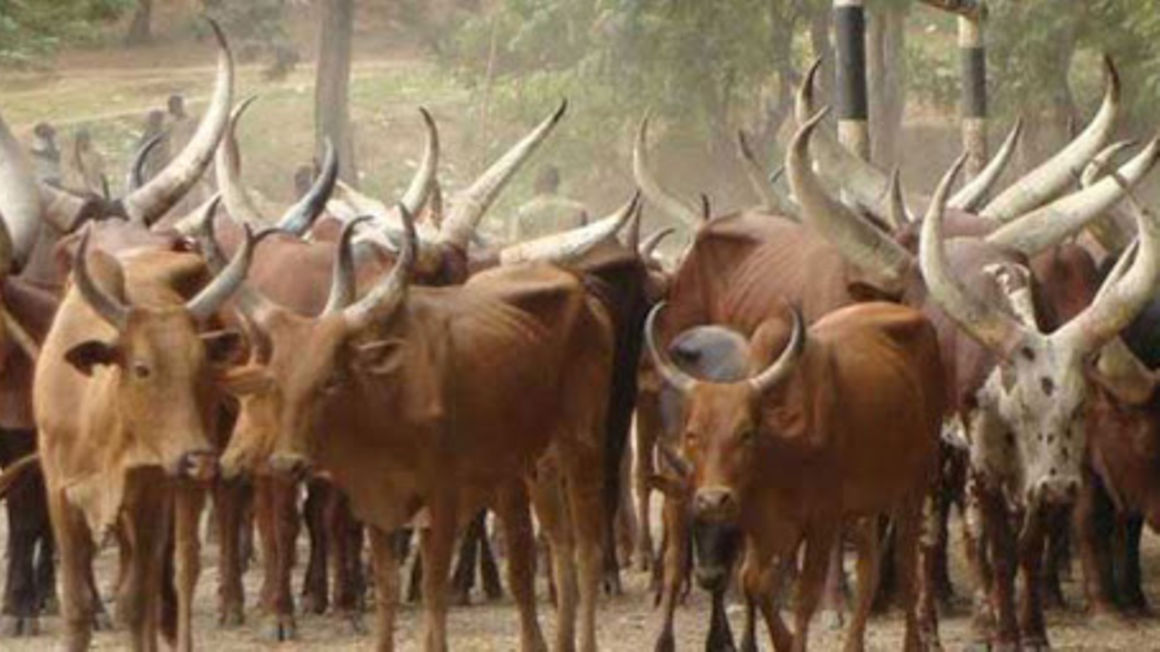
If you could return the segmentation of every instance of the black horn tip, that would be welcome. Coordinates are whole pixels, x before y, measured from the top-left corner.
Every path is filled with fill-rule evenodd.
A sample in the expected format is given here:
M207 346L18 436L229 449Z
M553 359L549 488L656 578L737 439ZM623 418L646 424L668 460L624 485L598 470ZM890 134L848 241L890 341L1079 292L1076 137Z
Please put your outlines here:
M561 101L557 108L552 115L550 122L553 125L560 121L566 113L569 103L568 99L566 97L561 99Z
M223 29L216 19L206 15L204 18L209 24L220 47L229 53L230 47Z

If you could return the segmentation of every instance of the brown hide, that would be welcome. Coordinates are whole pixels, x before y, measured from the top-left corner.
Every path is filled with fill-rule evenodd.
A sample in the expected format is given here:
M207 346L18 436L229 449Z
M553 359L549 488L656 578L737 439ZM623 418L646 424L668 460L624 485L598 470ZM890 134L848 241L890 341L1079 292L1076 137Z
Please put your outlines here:
M0 367L0 429L33 429L31 386L34 361L30 360L26 352L9 337L4 336L1 354L4 362ZM38 342L43 341L57 308L59 297L53 289L32 284L19 277L9 277L3 282L2 299L5 307L17 322Z
M857 279L836 249L807 228L786 219L755 211L747 211L740 214L715 218L697 232L695 240L674 277L669 295L669 308L663 316L660 327L665 339L694 326L711 323L727 325L749 335L783 300L799 303L808 323L831 310L855 302L848 286Z
M1153 531L1160 529L1160 414L1155 400L1151 400L1140 406L1126 405L1097 383L1090 383L1089 399L1085 407L1089 448L1087 457L1092 470L1099 478L1119 510L1126 512L1143 513Z
M67 291L37 363L34 385L34 406L44 470L50 490L65 490L73 503L84 512L94 535L100 536L113 521L120 508L129 470L153 466L176 473L186 455L208 453L212 448L204 419L212 403L212 376L206 349L182 303L208 278L199 256L163 252L144 252L123 258L120 267L108 256L94 255L93 274L99 284L134 304L126 332L120 334L95 313L74 288ZM93 340L116 345L118 364L96 366L89 377L65 361L65 355L77 345Z
M683 446L694 467L697 488L713 485L731 488L737 496L740 521L746 531L775 535L777 522L794 523L800 528L816 520L881 513L908 497L924 494L934 472L943 399L942 374L935 331L921 313L895 304L866 303L837 310L811 325L803 354L789 377L760 397L748 383L719 384L697 383L689 396ZM766 321L754 336L752 358L765 366L780 354L788 341L789 323L783 319Z

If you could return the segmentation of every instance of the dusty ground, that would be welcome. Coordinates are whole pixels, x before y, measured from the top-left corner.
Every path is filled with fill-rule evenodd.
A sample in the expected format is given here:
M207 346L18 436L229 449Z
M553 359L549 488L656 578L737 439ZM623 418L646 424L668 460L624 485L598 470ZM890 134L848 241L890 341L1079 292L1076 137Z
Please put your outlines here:
M1160 620L1131 623L1092 623L1083 615L1075 581L1065 586L1070 604L1069 609L1049 613L1049 634L1057 650L1160 650ZM200 648L220 652L249 650L272 646L261 639L261 616L253 607L261 577L256 567L246 574L247 623L238 629L222 630L216 624L216 545L204 548L203 569L195 607L196 641ZM624 651L651 650L659 622L659 611L653 608L645 574L629 570L625 595L602 601L599 614L599 634L602 649ZM510 599L485 605L477 593L475 606L452 609L450 617L451 648L458 650L515 650L518 643L517 617ZM276 646L286 650L372 650L372 636L354 634L346 623L329 616L300 616L298 642ZM709 604L700 591L694 591L677 615L678 650L702 650ZM902 620L894 614L872 620L867 635L868 650L899 650ZM31 652L52 649L61 623L57 617L44 618L40 637L0 641L0 649L15 652ZM961 650L970 642L967 613L963 608L941 622L942 639L947 650ZM401 650L418 650L422 615L414 605L404 606L396 636ZM1153 602L1160 582L1160 539L1150 535L1145 539L1144 568ZM816 625L811 640L813 650L841 650L841 635ZM104 550L98 562L98 583L107 588L115 572L115 550ZM97 633L95 649L122 649L125 645L123 631ZM550 641L553 624L542 578L538 586L541 596L540 617ZM739 605L729 608L736 633L740 629L742 613ZM955 567L957 587L962 591L961 568ZM373 625L373 617L368 613L368 624ZM762 649L768 649L767 641L762 640Z

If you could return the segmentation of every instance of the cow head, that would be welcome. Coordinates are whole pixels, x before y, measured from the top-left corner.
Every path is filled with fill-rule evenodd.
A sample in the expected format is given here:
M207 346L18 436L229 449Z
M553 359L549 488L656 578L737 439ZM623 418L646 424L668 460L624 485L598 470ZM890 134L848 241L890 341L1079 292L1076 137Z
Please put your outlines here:
M101 286L89 270L90 229L85 232L75 257L73 281L82 300L103 320L116 330L113 340L93 339L80 342L65 353L65 360L84 375L106 374L110 384L108 399L128 441L123 443L134 448L137 464L161 466L170 474L208 481L216 472L216 456L203 420L212 386L212 365L229 361L241 340L235 332L203 332L199 329L240 285L248 269L254 242L247 232L247 241L224 270L186 304L161 307L130 304ZM108 272L100 276L118 278L121 270L109 256L98 259Z
M227 389L239 396L242 410L230 444L222 458L223 471L227 476L268 462L272 471L301 475L310 470L316 458L316 436L319 417L326 409L342 403L351 394L350 389L365 378L391 374L398 369L400 340L389 335L389 322L405 296L407 278L416 252L414 227L409 212L401 208L408 236L392 270L363 298L354 302L355 286L351 238L365 218L346 223L339 239L330 294L325 310L317 317L300 316L276 305L250 289L243 289L238 305L250 324L255 352L251 363L231 373L226 382ZM212 247L212 233L206 243Z
M1032 506L1040 500L1065 501L1074 497L1080 486L1082 453L1086 444L1082 410L1087 392L1084 368L1089 358L1127 326L1150 298L1160 272L1160 224L1144 210L1136 211L1140 235L1138 250L1130 264L1127 255L1087 308L1052 333L1044 333L1037 323L1030 271L1015 263L992 266L982 271L990 277L1002 302L989 301L971 293L947 261L942 235L942 221L947 192L961 164L961 159L941 182L923 224L920 246L920 265L931 299L968 335L997 354L1000 361L978 396L982 409L996 413L1015 441L1019 471L1015 489Z
M796 309L792 311L792 324L786 345L774 363L754 376L730 382L719 382L697 379L675 364L656 344L655 321L664 304L659 304L650 314L646 324L646 343L657 371L666 384L680 392L685 406L680 453L661 443L664 456L688 483L694 526L699 581L710 588L726 576L740 544L740 523L755 480L762 472L761 461L768 458L776 441L770 433L779 429L779 424L767 420L769 395L783 386L794 370L805 345L806 335L802 317Z

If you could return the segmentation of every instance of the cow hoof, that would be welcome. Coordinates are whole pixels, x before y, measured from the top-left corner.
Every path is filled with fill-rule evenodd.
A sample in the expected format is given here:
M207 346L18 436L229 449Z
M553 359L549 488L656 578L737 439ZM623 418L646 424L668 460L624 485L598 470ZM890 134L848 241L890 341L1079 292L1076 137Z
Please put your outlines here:
M362 616L358 614L350 614L345 617L350 627L352 633L357 636L364 636L368 633L368 629Z
M675 641L673 632L669 629L658 636L655 647L655 652L675 652Z
M17 616L5 615L0 621L0 636L7 638L16 638L36 636L39 634L39 626L38 619L33 616Z
M620 579L619 572L611 571L606 573L603 582L603 588L606 595L613 596L619 596L623 594L623 590Z
M114 623L108 612L101 610L94 614L93 619L93 627L94 631L114 631Z
M836 631L842 629L844 622L844 618L841 611L832 609L825 609L820 615L819 622L824 629L831 631Z
M311 614L320 615L326 612L327 608L327 601L325 597L320 597L313 593L304 593L300 602L300 613L305 614Z
M281 616L271 619L266 628L266 637L269 642L284 642L293 641L297 639L296 623L292 617Z
M219 615L218 624L220 628L236 628L244 625L244 615L241 606L231 606L224 608Z

